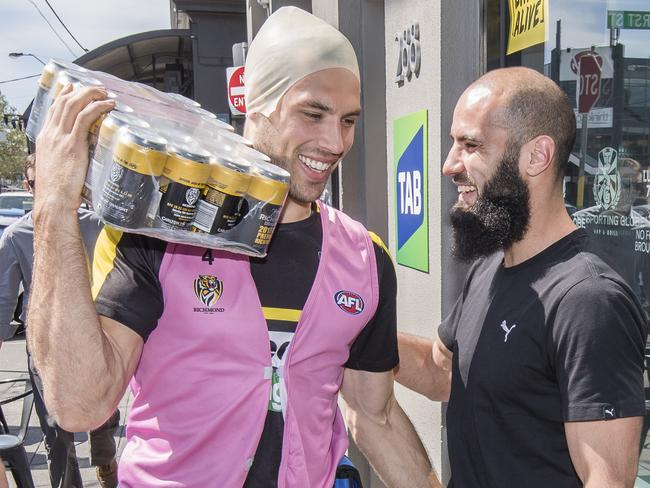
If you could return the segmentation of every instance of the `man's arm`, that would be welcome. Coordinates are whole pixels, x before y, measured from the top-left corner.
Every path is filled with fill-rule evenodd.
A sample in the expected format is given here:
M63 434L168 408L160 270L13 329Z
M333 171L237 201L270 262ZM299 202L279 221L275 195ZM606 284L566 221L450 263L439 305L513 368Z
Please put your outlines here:
M98 427L113 413L139 360L143 343L139 336L116 321L98 316L92 299L86 259L77 217L77 211L88 162L88 131L91 123L102 113L113 107L104 90L95 88L72 92L70 85L61 92L48 113L48 119L37 141L36 176L39 183L36 193L33 213L35 258L28 319L28 341L37 368L43 380L45 401L51 414L65 430L84 431Z
M424 448L415 430L393 395L393 371L377 373L350 369L346 369L344 376L341 392L346 403L346 416L347 424L355 441L387 487L403 487L413 488L442 486L432 468Z
M638 458L639 440L643 421L642 417L629 417L610 420L606 420L565 423L565 431L571 459L578 475L586 488L633 488L635 480L638 469Z
M435 341L399 332L398 337L400 363L396 370L395 378L397 382L410 389L427 397L432 400L445 402L449 400L451 385L451 368L452 352L448 350L438 336Z

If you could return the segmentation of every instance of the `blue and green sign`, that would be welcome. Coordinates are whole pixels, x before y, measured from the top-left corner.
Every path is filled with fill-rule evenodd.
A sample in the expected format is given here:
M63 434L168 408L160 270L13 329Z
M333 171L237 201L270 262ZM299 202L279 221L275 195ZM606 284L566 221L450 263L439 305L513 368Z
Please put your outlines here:
M427 156L428 152L427 137L427 110L423 110L394 120L393 137L393 144L395 167L395 203L397 246L397 262L402 265L425 272L429 273L428 197Z

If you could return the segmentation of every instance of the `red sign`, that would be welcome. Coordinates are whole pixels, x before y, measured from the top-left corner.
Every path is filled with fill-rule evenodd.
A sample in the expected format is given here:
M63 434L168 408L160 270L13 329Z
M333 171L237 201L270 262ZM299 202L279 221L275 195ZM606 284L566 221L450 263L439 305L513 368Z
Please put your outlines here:
M581 57L579 61L578 106L578 110L580 114L585 114L589 113L600 97L601 85L601 65L596 56L589 54Z
M244 66L232 67L226 69L227 79L228 98L231 111L233 115L246 115L245 97L244 74Z

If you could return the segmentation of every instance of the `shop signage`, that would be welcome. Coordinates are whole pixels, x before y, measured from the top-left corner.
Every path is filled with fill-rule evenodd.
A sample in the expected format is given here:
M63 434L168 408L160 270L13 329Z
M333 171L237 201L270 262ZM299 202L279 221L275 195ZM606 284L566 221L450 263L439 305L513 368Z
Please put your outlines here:
M607 11L607 28L630 29L635 29L650 30L650 11Z
M595 177L593 191L595 200L598 206L603 210L607 210L616 207L620 198L621 188L621 177L618 168L618 154L616 150L610 147L606 147L599 152L598 157L598 172Z
M399 43L398 63L395 82L400 86L404 84L405 80L410 81L414 73L417 78L420 72L421 58L420 36L419 23L413 22L395 35L395 41Z
M548 0L509 0L510 25L507 54L509 55L535 45L546 41L548 27L547 23L548 13Z
M238 67L230 67L226 68L228 100L231 112L234 115L246 115L244 76L244 66L240 66Z
M595 55L585 55L580 58L579 69L579 85L577 106L580 114L588 114L599 98L601 85L601 72L600 65Z
M592 108L588 116L588 126L590 129L605 128L613 128L613 107L592 107ZM580 117L577 109L573 109L576 116L577 129L582 129L582 117Z
M424 272L429 273L428 193L428 145L427 141L428 127L428 114L426 109L395 120L393 125L394 183L397 246L397 263Z

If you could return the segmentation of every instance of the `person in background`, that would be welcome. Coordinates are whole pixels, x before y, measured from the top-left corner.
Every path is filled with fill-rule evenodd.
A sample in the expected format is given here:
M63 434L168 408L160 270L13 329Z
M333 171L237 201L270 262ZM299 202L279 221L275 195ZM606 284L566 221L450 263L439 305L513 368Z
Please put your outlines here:
M7 228L0 238L0 331L3 331L2 339L9 339L13 333L11 323L22 283L24 289L22 319L26 323L25 313L29 303L32 278L34 226L31 211ZM83 486L75 449L74 434L63 429L52 420L48 413L43 400L43 386L28 347L28 362L30 379L33 385L34 403L41 427L45 436L45 443L48 454L50 479L53 488L70 488ZM119 424L119 411L115 410L109 420L95 431L90 432L91 464L96 467L97 476L102 488L115 488L117 483L116 444L113 436L115 429ZM79 208L76 213L88 257L92 259L94 244L102 228L102 224L92 212ZM35 155L26 156L24 168L24 184L27 190L33 193L36 187L35 166ZM73 333L76 323L68 322L66 333ZM46 195L39 193L38 198L46 199Z

